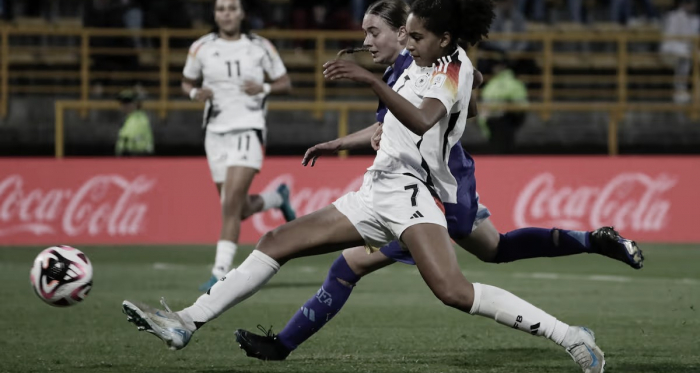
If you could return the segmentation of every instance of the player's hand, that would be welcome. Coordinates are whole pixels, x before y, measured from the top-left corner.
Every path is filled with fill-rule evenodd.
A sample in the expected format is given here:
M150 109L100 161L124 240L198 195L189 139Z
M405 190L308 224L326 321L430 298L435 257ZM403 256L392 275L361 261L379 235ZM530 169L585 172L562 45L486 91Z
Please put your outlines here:
M351 61L343 60L335 60L327 62L323 65L325 69L323 73L325 78L329 80L347 79L368 84L377 78L372 73Z
M198 88L194 99L198 101L203 102L213 98L214 95L212 90L207 88Z
M244 92L249 95L252 96L259 95L257 94L263 93L263 86L252 81L245 81L243 85Z
M380 123L378 127L375 131L371 138L371 142L372 148L376 151L378 151L380 147L380 142L383 131L382 128L383 124Z
M302 161L302 166L307 166L310 160L312 168L314 166L317 158L323 155L329 155L337 153L340 149L341 145L338 140L331 141L315 145L307 150Z

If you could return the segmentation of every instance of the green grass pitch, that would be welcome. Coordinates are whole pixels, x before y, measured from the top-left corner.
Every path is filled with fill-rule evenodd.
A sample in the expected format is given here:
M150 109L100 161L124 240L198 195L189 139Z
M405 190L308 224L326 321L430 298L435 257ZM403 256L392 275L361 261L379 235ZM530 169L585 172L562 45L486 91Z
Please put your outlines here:
M29 271L33 258L42 248L0 248L0 372L286 372L351 373L370 372L576 373L580 371L563 349L542 338L536 338L479 317L470 316L442 305L427 289L414 267L397 264L362 279L342 312L319 333L282 362L266 363L245 357L232 336L235 328L255 329L258 323L279 331L293 313L318 289L336 254L291 261L262 291L200 330L186 349L172 353L161 341L146 333L138 333L121 312L122 299L144 301L156 306L163 295L174 310L191 304L199 294L196 287L208 278L208 264L213 260L214 246L128 247L80 247L94 263L94 287L84 303L65 309L49 307L36 297L29 286ZM570 324L588 326L596 332L599 344L606 353L608 373L700 373L700 247L688 245L642 245L647 259L645 268L638 272L618 262L596 255L582 255L565 258L539 259L499 265L485 264L458 249L460 263L468 279L505 288ZM236 259L241 262L248 250L241 250Z

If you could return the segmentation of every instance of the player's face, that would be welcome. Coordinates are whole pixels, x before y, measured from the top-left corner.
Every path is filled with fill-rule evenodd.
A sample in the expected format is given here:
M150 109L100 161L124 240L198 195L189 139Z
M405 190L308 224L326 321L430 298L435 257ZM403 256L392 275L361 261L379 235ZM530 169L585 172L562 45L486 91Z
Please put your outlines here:
M239 0L217 0L215 7L215 21L221 32L231 35L239 31L241 22L244 17L244 13Z
M446 50L450 43L450 38L449 34L441 35L437 35L432 32L425 29L423 20L411 14L407 18L406 30L408 38L406 47L414 58L416 65L423 67L430 66L446 53Z
M366 14L363 19L362 27L365 34L364 46L367 47L372 55L374 63L389 65L393 64L401 51L404 47L405 39L405 27L402 26L399 30L395 30L390 26L379 16L372 14Z

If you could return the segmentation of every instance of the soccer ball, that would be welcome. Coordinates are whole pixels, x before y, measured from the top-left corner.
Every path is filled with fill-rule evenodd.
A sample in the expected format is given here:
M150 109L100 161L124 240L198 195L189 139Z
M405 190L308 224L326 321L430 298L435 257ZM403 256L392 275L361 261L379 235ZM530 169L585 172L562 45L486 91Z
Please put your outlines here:
M92 265L86 255L79 250L69 246L61 245L48 248L42 251L36 258L30 273L30 280L34 291L40 299L53 306L62 307L70 306L82 302L91 289L93 272Z

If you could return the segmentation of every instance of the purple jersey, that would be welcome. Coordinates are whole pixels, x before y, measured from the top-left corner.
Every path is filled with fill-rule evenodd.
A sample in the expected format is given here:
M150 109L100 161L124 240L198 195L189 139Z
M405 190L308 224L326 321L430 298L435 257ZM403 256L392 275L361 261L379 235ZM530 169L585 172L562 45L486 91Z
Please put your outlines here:
M470 235L475 219L483 220L491 214L485 209L479 212L482 216L477 217L478 203L478 197L476 193L476 183L474 174L475 166L472 157L464 151L459 142L451 149L448 167L458 183L457 204L444 203L449 235L454 239L463 238ZM388 67L382 78L390 87L394 85L405 69L412 65L413 59L405 48L398 57L393 66ZM399 242L395 241L381 248L381 252L388 257L407 264L416 264L408 251L401 248ZM383 123L387 110L386 105L380 100L376 115L377 121Z
M393 87L397 80L401 75L412 63L413 59L409 52L405 48L399 55L393 66L388 67L382 77L382 79L389 87ZM380 100L377 108L376 117L377 122L384 123L384 118L387 112L387 106Z

